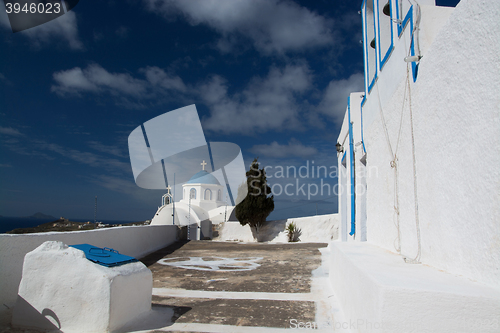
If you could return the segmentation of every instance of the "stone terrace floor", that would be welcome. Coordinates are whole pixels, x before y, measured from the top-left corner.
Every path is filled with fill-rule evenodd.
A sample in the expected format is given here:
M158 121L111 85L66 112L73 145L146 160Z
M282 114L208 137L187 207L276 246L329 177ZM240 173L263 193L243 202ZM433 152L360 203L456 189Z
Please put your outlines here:
M300 243L278 244L256 243L235 243L204 241L191 241L186 243L176 243L142 259L142 262L153 272L153 311L154 315L127 328L128 332L278 332L297 328L312 329L316 332L334 332L334 314L339 311L335 304L327 276L328 272L322 262L320 249L328 245L323 243Z
M343 323L343 317L330 286L327 263L322 260L328 252L326 243L293 243L279 244L257 243L235 243L208 241L177 242L140 260L153 272L152 311L123 329L122 333L141 332L208 332L233 333L282 332L297 328L302 332L349 332L336 324ZM0 333L36 333L32 330L5 328Z

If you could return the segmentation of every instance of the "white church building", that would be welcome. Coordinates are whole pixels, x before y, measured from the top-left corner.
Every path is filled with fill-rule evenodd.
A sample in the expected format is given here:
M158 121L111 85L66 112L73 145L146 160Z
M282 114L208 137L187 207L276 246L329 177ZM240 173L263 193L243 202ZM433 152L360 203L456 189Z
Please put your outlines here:
M182 199L175 203L170 187L167 187L167 193L162 196L162 204L158 209L151 222L152 225L166 225L191 226L196 232L189 235L189 239L202 239L205 237L211 238L211 228L212 224L217 224L231 220L236 220L232 214L235 207L228 204L227 200L226 191L215 176L204 169L207 163L203 161L201 170L191 177L186 183L182 184Z
M339 241L330 243L331 261L330 280L346 319L356 323L355 332L500 332L500 131L500 0L462 0L455 8L436 6L434 0L364 0L362 6L364 69L364 91L350 94L342 127L337 142L337 153L340 176L339 212L341 221Z

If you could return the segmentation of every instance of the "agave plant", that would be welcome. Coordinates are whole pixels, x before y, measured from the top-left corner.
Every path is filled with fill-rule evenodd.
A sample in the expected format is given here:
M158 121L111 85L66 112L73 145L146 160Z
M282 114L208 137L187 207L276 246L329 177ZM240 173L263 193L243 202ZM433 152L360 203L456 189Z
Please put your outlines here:
M289 242L293 242L295 237L295 233L297 232L297 228L293 221L287 225L287 226L285 230L287 231L288 241Z

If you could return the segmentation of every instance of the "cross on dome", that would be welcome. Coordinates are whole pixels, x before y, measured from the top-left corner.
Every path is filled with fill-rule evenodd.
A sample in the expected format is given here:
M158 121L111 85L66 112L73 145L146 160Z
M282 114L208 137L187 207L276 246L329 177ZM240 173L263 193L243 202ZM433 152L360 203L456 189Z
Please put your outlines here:
M201 162L202 168L202 170L205 170L205 167L207 164L204 159L202 163Z

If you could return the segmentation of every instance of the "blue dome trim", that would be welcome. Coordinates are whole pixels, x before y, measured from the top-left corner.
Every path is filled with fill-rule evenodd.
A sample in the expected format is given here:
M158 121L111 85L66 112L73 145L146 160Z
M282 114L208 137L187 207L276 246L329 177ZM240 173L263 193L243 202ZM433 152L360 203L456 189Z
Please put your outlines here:
M192 177L190 179L186 184L194 184L198 183L205 184L209 184L220 185L220 184L216 177L209 173L205 170L201 170Z

